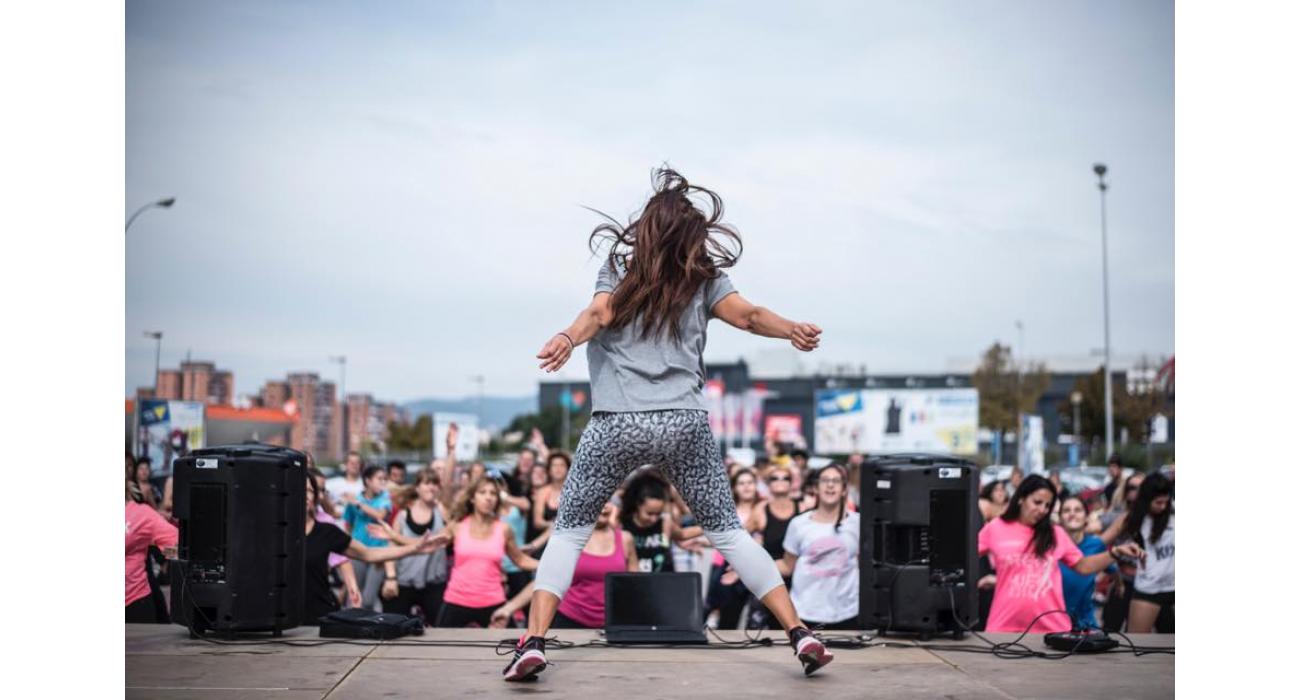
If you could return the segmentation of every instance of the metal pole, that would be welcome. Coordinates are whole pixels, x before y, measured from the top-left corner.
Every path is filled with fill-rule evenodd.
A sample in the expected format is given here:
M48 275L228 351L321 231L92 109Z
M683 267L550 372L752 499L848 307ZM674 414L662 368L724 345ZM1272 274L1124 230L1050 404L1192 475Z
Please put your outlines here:
M161 340L163 333L160 331L145 331L144 336L156 340L155 365L155 372L154 379L152 383L153 387L154 398L157 398L158 386L157 381L160 370L160 354Z
M1106 444L1106 459L1114 452L1112 379L1111 374L1111 354L1109 310L1107 235L1106 218L1106 192L1108 188L1104 179L1107 169L1105 165L1099 163L1094 165L1094 172L1098 175L1101 207L1101 222L1103 262L1104 329L1105 336L1104 365L1105 434Z
M342 452L339 456L342 458L346 455L350 447L348 437L349 432L348 417L348 408L346 394L346 363L347 359L345 355L330 356L329 361L340 364L340 394L341 434Z

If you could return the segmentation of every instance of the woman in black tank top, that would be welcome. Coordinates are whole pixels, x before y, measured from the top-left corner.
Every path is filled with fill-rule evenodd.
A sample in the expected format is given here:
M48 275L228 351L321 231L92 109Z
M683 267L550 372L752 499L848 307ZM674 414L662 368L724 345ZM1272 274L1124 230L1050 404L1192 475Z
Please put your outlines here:
M790 469L783 465L776 465L769 472L766 479L769 488L770 498L762 509L757 510L753 515L755 522L752 529L762 533L763 547L776 561L784 557L783 543L790 520L801 512L798 503L791 498L792 475Z
M640 568L644 572L675 572L671 546L674 541L681 541L700 536L703 532L701 527L680 528L672 519L663 515L668 503L668 491L666 482L653 471L645 471L634 475L628 482L624 490L623 503L619 516L623 529L632 535Z

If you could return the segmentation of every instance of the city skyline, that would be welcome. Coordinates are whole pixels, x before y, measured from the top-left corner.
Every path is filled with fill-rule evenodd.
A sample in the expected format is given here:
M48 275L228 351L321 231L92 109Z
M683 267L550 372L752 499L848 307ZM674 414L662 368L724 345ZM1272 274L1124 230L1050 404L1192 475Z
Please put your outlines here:
M530 395L545 377L531 358L550 334L566 326L589 297L597 263L585 248L596 219L582 204L625 218L645 199L651 168L666 161L721 194L747 248L731 278L747 298L826 329L822 349L802 358L807 365L865 364L874 372L942 371L949 358L976 356L996 340L1034 356L1084 355L1102 346L1101 257L1095 161L1107 162L1113 352L1173 355L1173 3L1009 3L1000 14L947 2L920 7L818 5L796 12L778 5L679 6L668 12L569 4L543 10L522 4L386 5L382 16L349 6L231 3L212 6L127 2L127 215L149 201L176 195L175 207L143 214L127 236L126 392L151 384L155 346L142 332L162 329L162 365L175 366L189 351L234 371L235 395L255 393L264 381L300 370L339 380L329 355L348 355L347 384L401 402L432 396L473 396L481 374L488 396ZM727 362L781 345L714 324L706 359ZM585 353L578 352L564 374L585 379ZM664 52L644 50L642 35L667 38Z

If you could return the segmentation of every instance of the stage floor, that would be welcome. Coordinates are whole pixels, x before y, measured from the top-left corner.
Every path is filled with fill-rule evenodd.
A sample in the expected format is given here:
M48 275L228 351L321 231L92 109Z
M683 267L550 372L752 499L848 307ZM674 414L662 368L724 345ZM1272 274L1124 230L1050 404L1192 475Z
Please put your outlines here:
M405 644L370 642L299 647L281 645L229 646L191 639L180 626L126 625L126 698L453 698L522 696L537 694L593 700L683 698L779 698L789 700L800 697L853 698L957 698L1005 700L1027 698L1172 698L1174 694L1174 655L1079 655L1063 660L1011 659L939 649L903 648L832 649L836 661L809 679L804 677L788 646L736 650L713 644L706 648L580 648L547 650L552 664L535 683L506 684L499 679L508 657L496 655L492 648L418 645L433 641L497 642L508 631L429 629L424 636L399 640ZM559 630L552 635L577 644L599 638L594 631ZM1134 644L1173 647L1173 635L1135 635ZM282 639L320 640L314 627L287 631ZM934 640L936 646L983 644L969 635L964 641ZM1040 634L1024 639L1031 648L1043 650ZM720 633L726 640L743 640L740 631ZM1011 641L1016 635L985 635L996 641Z

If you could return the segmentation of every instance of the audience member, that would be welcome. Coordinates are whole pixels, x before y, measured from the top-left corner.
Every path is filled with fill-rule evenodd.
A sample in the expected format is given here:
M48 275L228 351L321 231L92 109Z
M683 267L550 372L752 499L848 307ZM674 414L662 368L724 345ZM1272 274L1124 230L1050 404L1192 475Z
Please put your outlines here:
M178 538L177 528L169 523L151 506L145 503L137 478L137 466L128 453L126 462L125 483L125 518L126 528L125 551L125 623L170 623L164 599L158 591L151 587L146 570L149 547L158 547L166 556L174 556Z
M386 520L392 509L391 499L387 489L387 475L382 467L374 465L365 468L362 479L363 489L360 495L353 495L349 490L342 491L346 504L340 521L352 539L369 548L383 548L387 543L373 534L367 527ZM354 559L354 568L362 594L362 607L368 609L378 609L380 594L386 599L396 597L398 590L395 565L389 559L380 564L372 564Z
M1061 573L1057 563L1063 562L1077 573L1088 577L1113 564L1116 555L1139 557L1144 553L1134 543L1112 546L1109 551L1085 557L1063 528L1052 523L1049 516L1055 504L1056 492L1050 481L1035 473L1023 478L1004 513L984 525L978 536L978 553L989 555L997 574L980 579L980 586L994 586L994 599L985 628L991 632L1058 632L1072 629L1070 617L1066 612Z
M1128 617L1128 632L1133 633L1150 633L1154 627L1157 632L1174 633L1175 570L1175 523L1172 482L1159 472L1147 476L1142 483L1133 506L1127 513L1123 522L1121 537L1131 539L1146 551L1147 556L1138 562L1133 584L1133 594Z
M816 625L824 629L856 629L859 610L859 544L860 516L845 509L847 470L836 462L818 471L814 484L817 501L813 509L795 516L790 521L783 542L783 558L776 563L782 575L792 580L790 594L799 617L810 625Z

